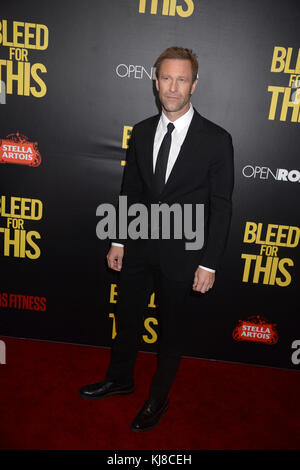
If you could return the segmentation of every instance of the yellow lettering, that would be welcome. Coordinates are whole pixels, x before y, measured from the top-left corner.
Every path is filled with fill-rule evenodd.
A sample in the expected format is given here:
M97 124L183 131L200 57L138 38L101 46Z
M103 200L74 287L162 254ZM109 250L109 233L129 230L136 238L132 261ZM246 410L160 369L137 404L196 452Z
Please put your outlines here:
M176 7L176 8L178 15L185 18L191 16L194 10L194 4L192 0L185 0L186 6L187 4L187 9L185 10L184 11L181 5Z
M274 86L268 86L268 91L272 93L272 96L270 106L269 114L268 119L270 120L274 120L275 118L276 110L277 106L278 98L279 93L284 93L285 89L284 87Z
M112 339L114 339L115 338L117 334L116 329L116 323L115 314L113 313L109 313L109 317L113 319L112 332Z
M26 240L30 247L33 248L33 252L29 251L31 250L26 250L25 252L27 257L31 259L35 259L39 258L40 254L40 249L32 239L33 238L40 239L41 237L39 233L35 231L31 231L26 233Z
M194 10L194 0L183 0L185 4L186 8L185 9L180 5L176 7L177 0L162 0L162 15L175 16L176 12L180 16L185 18L191 16ZM158 0L148 0L151 2L150 13L156 15L158 11ZM139 13L145 13L146 9L146 0L139 0Z
M25 63L24 66L24 94L25 96L29 96L30 94L30 77L31 79L30 70L30 63Z
M19 42L19 38L22 38L24 35L23 31L19 31L19 27L24 27L24 22L13 21L13 30L14 46L17 46L24 47L24 43L23 42Z
M36 27L36 49L40 50L44 50L48 48L49 40L49 31L47 27L45 25L41 24L37 24ZM44 43L41 42L41 32L44 32Z
M30 44L30 39L35 37L35 34L29 30L35 28L36 25L32 23L25 23L24 46L26 48L31 48L36 47L32 44Z
M152 0L151 3L151 14L155 14L157 13L158 1L159 0Z
M157 334L155 330L150 326L151 323L155 325L159 324L158 323L157 319L153 317L149 317L144 321L145 328L151 335L150 337L146 335L142 335L144 342L149 343L155 343L157 340Z
M287 244L283 241L287 236L288 235L287 233L283 233L283 230L288 230L289 228L289 226L281 225L278 226L277 240L277 244L280 245L284 246Z
M273 260L270 276L269 281L269 285L274 285L275 283L275 281L277 270L279 259L278 257L274 257ZM278 251L278 248L277 249Z
M300 47L298 50L298 55L296 64L295 68L295 72L296 74L300 73Z
M298 246L300 233L300 229L298 227L294 226L290 226L289 230L286 244L283 245L286 246L290 248L294 248L294 247ZM295 234L295 238L293 242L292 239Z
M170 0L170 3L169 16L175 16L176 10L176 0Z
M110 298L109 302L112 303L117 303L116 297L118 296L117 288L117 284L111 284L110 293Z
M282 106L280 117L281 122L286 120L288 108L292 108L293 111L292 114L291 122L297 122L298 118L300 103L296 104L292 101L290 101L291 89L290 87L285 88L285 89Z
M2 45L5 46L13 46L16 45L12 42L8 42L7 39L7 20L3 20L3 25L2 29L3 33Z
M271 257L267 257L266 267L262 266L262 256L258 255L256 258L255 268L254 272L253 283L258 283L259 281L259 277L261 273L264 273L263 282L263 284L268 284L273 258Z
M291 277L290 273L286 270L285 265L285 264L289 266L294 266L294 263L292 259L286 258L284 258L280 260L279 265L279 271L285 276L285 280L283 280L279 277L276 278L276 282L278 286L284 287L288 286L291 282Z
M148 305L148 307L152 308L156 308L155 301L155 292L153 292L150 297L150 301Z
M285 66L285 62L284 60L286 56L286 49L283 47L274 47L273 57L272 59L271 68L271 72L281 72L283 71ZM277 67L276 64L279 63L279 64Z
M39 91L34 87L30 87L31 94L36 97L40 98L44 96L46 94L47 88L45 82L37 75L36 71L39 70L43 73L46 73L47 71L46 67L43 64L37 63L32 66L31 72L32 76L32 77L40 87L40 91Z
M36 199L23 198L17 197L10 197L10 212L8 212L6 205L7 201L6 200L6 196L1 195L1 208L0 212L2 217L9 217L27 219L36 220L40 220L42 217L43 209L43 205L41 201Z
M45 25L41 24L27 23L16 21L12 21L12 32L13 40L8 42L7 20L2 20L2 24L0 23L0 31L2 26L2 33L0 36L0 42L3 46L18 47L26 47L24 48L43 50L47 49L49 42L49 30Z
M271 239L272 237L276 237L277 233L277 231L273 232L272 230L278 228L278 225L270 224L268 224L267 229L266 237L265 242L267 244L271 244L275 243L275 240L272 241Z
M139 13L145 13L146 5L146 0L140 0L139 5Z
M10 256L10 246L13 246L14 250L14 252L13 256L15 257L19 257L19 249L20 241L19 243L20 237L20 230L12 230L8 228L2 228L1 226L0 231L4 233L4 256ZM11 238L10 237L11 231L15 237Z
M18 70L17 73L13 73L13 61L7 61L7 84L6 82L7 89L7 93L12 95L13 91L13 81L17 81L17 94L19 95L23 95L23 86L24 80L23 76L24 70L24 63L22 62L18 62L17 65Z
M246 222L246 223L243 242L246 243L254 243L256 238L257 224L253 222Z
M169 13L169 0L163 0L163 7L162 14L164 15L168 15Z
M131 136L131 133L133 126L124 126L123 129L123 135L122 144L122 148L127 149L128 147L128 142Z
M24 258L26 253L25 249L26 245L26 232L25 230L21 230L20 235L20 251L19 256L23 258Z
M240 258L245 259L244 271L243 276L242 282L248 282L249 278L250 269L252 261L256 259L256 255L246 254L242 254Z

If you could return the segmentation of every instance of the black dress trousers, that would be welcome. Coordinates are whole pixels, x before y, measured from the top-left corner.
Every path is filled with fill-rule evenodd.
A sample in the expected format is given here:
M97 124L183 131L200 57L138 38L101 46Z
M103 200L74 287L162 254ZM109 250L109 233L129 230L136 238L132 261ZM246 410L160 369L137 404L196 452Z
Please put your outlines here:
M158 320L158 365L150 387L149 398L163 399L167 396L178 369L182 352L182 341L188 317L185 307L186 300L192 288L193 277L188 281L175 281L167 278L163 273L160 267L158 240L145 240L144 248L141 252L139 257L127 255L125 250L119 282L119 294L117 306L117 335L113 341L110 364L105 378L108 378L123 383L133 380L135 363L138 351L142 346L142 336L144 332L144 313L151 294L155 290L155 302L157 306Z

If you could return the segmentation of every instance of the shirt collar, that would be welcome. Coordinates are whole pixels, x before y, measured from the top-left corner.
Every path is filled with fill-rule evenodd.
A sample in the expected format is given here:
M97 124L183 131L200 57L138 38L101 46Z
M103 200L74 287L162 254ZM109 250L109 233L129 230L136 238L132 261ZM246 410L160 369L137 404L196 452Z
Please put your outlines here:
M179 118L173 122L175 129L176 130L180 132L184 128L189 125L192 119L194 112L194 110L192 105L190 102L190 106L188 111L183 115ZM166 116L162 110L161 118L161 122L164 130L167 130L167 126L171 121Z

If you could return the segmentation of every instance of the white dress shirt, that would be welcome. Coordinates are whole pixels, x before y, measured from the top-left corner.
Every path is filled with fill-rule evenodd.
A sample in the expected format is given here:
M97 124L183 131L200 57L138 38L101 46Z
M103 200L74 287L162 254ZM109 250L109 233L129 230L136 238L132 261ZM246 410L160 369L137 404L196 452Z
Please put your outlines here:
M166 183L176 160L180 151L181 146L183 143L187 133L190 124L194 114L194 110L191 104L189 110L183 115L172 123L173 123L175 127L172 133L172 137L170 150L167 165L165 183ZM167 132L167 125L171 122L166 116L162 111L162 113L157 128L154 140L153 155L153 171L154 173L157 158L158 154L162 141L164 137Z
M160 147L165 134L166 134L168 124L171 122L173 123L175 127L172 133L172 137L170 150L168 159L165 182L167 181L180 151L181 146L183 143L187 133L190 124L194 114L194 110L192 105L190 104L189 110L183 115L179 118L173 122L168 119L164 113L162 112L157 128L155 135L154 141L153 154L153 171L154 173L157 158ZM199 267L211 272L215 272L215 270L199 265ZM123 244L115 243L113 241L112 246L119 246L123 247Z

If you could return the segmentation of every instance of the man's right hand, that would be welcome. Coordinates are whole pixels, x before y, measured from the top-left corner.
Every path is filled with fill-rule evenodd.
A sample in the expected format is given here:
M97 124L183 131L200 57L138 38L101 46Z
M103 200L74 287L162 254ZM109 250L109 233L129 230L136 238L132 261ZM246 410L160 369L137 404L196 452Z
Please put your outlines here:
M111 247L106 257L107 259L108 264L109 268L114 269L112 270L120 271L122 267L122 261L124 254L124 247L115 246L111 246Z

